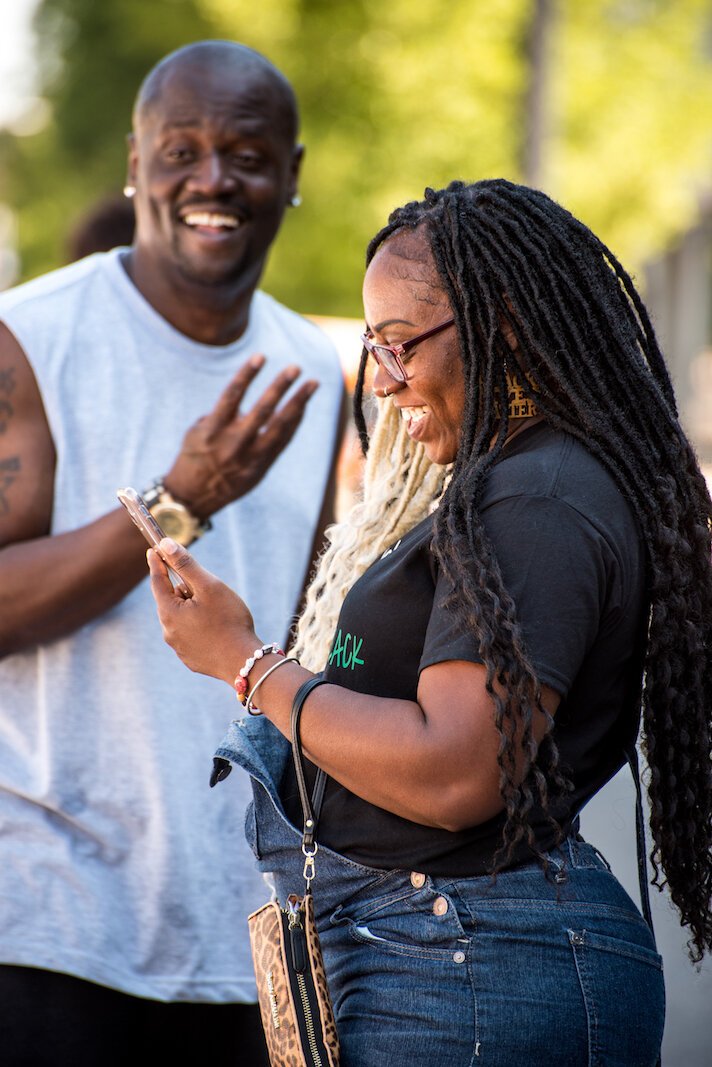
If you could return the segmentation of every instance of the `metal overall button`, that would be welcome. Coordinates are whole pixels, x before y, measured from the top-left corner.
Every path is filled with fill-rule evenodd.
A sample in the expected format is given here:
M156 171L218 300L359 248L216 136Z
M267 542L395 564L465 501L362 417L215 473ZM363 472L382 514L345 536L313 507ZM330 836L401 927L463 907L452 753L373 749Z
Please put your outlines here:
M410 879L411 883L414 888L419 889L423 887L425 883L426 879L426 875L422 873L416 872L411 872Z

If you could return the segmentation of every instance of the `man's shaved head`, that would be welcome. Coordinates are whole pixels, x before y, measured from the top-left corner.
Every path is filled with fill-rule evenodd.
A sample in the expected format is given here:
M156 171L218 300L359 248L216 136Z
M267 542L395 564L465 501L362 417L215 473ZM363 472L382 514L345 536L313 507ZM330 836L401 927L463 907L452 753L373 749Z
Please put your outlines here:
M293 144L296 140L298 129L298 108L294 91L285 76L268 60L258 52L240 43L224 40L208 40L187 45L167 55L148 73L138 92L133 111L133 126L136 131L158 103L174 78L179 78L186 71L202 70L214 76L218 72L239 71L242 76L251 75L256 86L269 85L278 102L278 122L285 137Z

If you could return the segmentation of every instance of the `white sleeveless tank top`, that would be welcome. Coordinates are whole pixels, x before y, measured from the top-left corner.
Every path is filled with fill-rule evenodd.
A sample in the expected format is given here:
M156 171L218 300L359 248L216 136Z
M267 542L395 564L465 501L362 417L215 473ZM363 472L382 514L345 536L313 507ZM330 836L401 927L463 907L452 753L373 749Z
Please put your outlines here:
M248 777L237 771L221 789L208 788L212 753L240 706L225 685L189 672L164 644L146 580L113 609L67 638L0 660L0 961L66 972L132 994L160 1000L223 1001L255 999L245 918L265 897L265 887L243 838L243 819L250 792ZM121 266L122 250L96 255L0 295L0 316L21 343L37 378L57 454L52 534L81 527L115 507L117 486L144 487L170 467L188 425L212 408L224 386L249 355L263 352L268 361L244 401L247 408L278 370L293 362L321 383L291 444L254 491L213 517L213 530L193 546L198 560L240 591L253 612L258 635L283 642L298 601L331 463L343 386L335 349L318 329L261 292L254 294L247 331L237 342L222 348L197 344L172 328L140 295Z

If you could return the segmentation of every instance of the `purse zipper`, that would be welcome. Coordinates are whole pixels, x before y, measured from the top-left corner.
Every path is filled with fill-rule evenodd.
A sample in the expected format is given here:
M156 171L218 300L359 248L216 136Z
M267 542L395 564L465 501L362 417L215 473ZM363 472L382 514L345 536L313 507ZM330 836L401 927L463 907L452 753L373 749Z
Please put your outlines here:
M302 1001L308 1040L311 1054L313 1059L314 1067L322 1067L322 1061L318 1051L311 1009L308 1001L308 997L303 975L296 973L297 981Z
M293 959L296 978L301 1000L307 1037L314 1067L323 1067L317 1044L312 1013L305 981L302 973L307 965L307 956L306 937L299 912L289 901L289 909L288 920Z

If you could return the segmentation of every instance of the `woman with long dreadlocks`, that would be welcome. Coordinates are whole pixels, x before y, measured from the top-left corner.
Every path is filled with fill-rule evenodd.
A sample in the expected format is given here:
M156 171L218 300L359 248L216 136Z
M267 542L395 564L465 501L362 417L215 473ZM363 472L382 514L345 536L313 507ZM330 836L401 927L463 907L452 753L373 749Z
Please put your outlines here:
M366 363L372 355L379 414L368 455L364 499L332 536L308 596L292 660L262 644L244 602L173 544L164 546L196 591L192 601L174 595L162 562L150 552L152 582L166 638L189 667L257 693L262 716L233 729L218 755L248 768L255 782L254 816L248 829L262 869L273 872L279 897L300 890L300 812L287 741L292 698L314 670L326 679L306 700L301 731L311 785L319 766L329 775L321 809L315 905L346 1067L584 1064L653 1065L658 1057L665 1009L661 965L647 924L594 848L578 835L578 811L623 764L643 718L657 881L666 880L690 939L693 960L712 947L710 724L712 705L712 566L710 562L710 497L677 417L671 384L645 308L617 258L583 225L542 193L500 180L450 186L396 211L369 247L364 299L367 326L356 405L364 445L368 443L361 408Z

